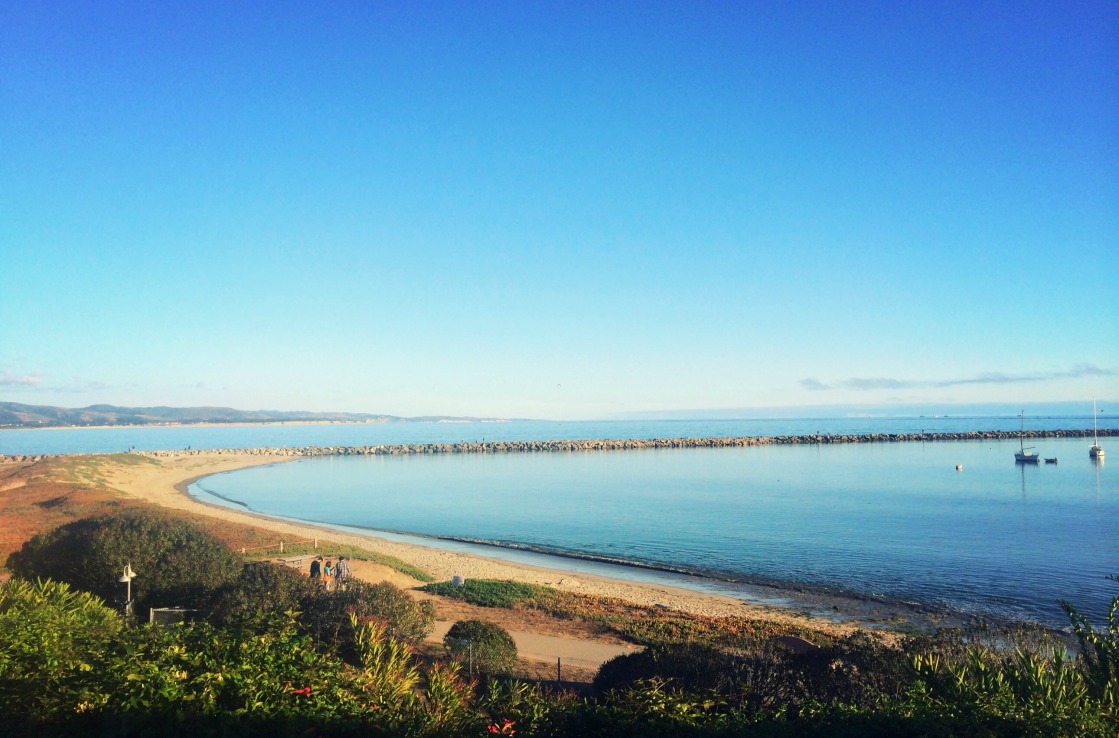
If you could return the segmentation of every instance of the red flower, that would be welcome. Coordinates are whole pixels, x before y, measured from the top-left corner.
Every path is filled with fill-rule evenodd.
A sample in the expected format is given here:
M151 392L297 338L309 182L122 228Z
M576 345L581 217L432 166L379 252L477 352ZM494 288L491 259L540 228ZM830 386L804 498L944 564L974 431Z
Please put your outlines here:
M500 725L493 723L488 725L488 729L492 734L511 736L515 735L515 722L505 718Z

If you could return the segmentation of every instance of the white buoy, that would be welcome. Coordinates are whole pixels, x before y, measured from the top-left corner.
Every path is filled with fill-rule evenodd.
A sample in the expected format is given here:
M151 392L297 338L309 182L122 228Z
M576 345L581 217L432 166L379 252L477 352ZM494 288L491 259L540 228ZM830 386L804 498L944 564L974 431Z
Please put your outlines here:
M961 464L957 464L955 468L958 472L963 470L963 465Z

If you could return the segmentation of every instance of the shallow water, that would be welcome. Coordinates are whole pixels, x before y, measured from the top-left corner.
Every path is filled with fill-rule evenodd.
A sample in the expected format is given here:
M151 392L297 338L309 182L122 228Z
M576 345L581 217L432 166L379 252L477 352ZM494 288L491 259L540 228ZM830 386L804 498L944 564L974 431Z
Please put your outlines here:
M1119 484L1112 469L1088 460L1086 439L1050 439L1036 442L1042 455L1061 458L1059 465L1019 466L1012 460L1017 441L952 442L659 450L575 453L317 458L212 476L191 488L207 501L244 506L262 513L324 523L470 539L660 566L728 580L803 585L946 608L975 616L1027 619L1057 626L1066 622L1056 600L1072 600L1099 623L1119 586L1104 578L1119 571Z

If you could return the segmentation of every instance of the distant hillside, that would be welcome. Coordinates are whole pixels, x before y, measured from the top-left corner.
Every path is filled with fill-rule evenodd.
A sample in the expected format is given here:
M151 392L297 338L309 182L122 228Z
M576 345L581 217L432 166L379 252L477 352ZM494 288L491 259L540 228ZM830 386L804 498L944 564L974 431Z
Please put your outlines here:
M246 411L222 407L121 407L101 404L80 408L68 408L49 406L38 406L0 401L0 427L15 428L46 427L221 423L324 422L367 422L382 423L497 420L492 418L433 416L411 418L380 414L348 413L322 413L302 411Z

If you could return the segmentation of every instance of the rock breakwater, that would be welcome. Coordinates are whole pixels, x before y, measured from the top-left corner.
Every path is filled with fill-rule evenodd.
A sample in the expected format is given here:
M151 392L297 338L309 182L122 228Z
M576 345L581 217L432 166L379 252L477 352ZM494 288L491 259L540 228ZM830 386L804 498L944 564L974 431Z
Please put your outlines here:
M353 446L319 446L165 450L131 451L138 455L155 458L226 455L230 454L285 457L368 456L463 454L542 453L607 451L631 451L653 449L722 448L780 445L812 445L1004 440L1018 438L1018 431L973 431L969 432L888 434L884 433L686 438L501 441ZM1025 433L1025 439L1092 437L1092 430L1032 430ZM9 462L33 462L59 455L18 455L0 457ZM1099 437L1119 436L1119 429L1105 429L1098 432Z

